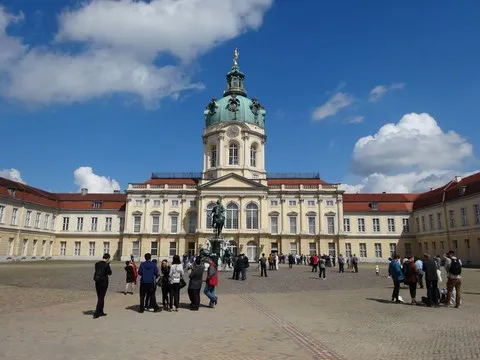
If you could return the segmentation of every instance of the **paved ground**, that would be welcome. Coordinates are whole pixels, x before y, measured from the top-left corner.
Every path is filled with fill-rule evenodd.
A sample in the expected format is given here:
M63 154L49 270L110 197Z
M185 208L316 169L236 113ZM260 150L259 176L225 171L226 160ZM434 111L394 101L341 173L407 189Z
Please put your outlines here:
M92 321L91 313L96 301L92 285L92 263L53 262L38 264L0 264L0 359L50 359L152 359L236 359L240 356L244 359L376 359L480 359L480 270L464 269L464 302L461 309L432 309L418 306L390 304L389 300L391 293L391 283L384 276L376 277L372 266L361 267L358 274L338 274L332 269L327 269L327 281L320 280L304 266L298 266L291 270L282 266L278 272L270 272L268 279L260 278L254 267L250 269L247 282L228 280L228 274L220 274L219 304L216 309L202 308L196 313L183 308L177 313L138 313L134 310L139 297L117 293L123 289L124 276L121 264L114 264L110 288L106 301L107 317ZM186 291L182 291L181 302L187 307L188 298ZM409 301L408 290L402 288L401 295ZM424 295L424 290L418 290L418 297Z

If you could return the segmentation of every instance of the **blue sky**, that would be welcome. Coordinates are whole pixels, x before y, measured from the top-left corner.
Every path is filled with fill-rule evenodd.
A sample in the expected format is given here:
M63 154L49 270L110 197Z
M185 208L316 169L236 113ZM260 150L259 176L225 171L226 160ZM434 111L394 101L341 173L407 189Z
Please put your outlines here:
M480 3L473 1L454 2L440 1L331 1L246 0L239 5L233 0L192 0L180 10L169 0L155 0L142 4L125 1L54 1L0 0L0 48L7 49L7 57L0 56L0 120L3 154L0 163L0 174L16 177L34 186L53 191L75 191L85 184L97 191L110 191L112 183L102 177L115 179L123 190L128 183L145 181L153 171L202 171L203 109L212 97L220 97L225 87L225 74L230 69L233 49L238 46L240 53L239 65L246 76L247 95L257 97L267 110L267 170L273 172L319 172L325 181L345 184L347 191L420 191L447 181L453 176L467 174L480 168L477 162L479 125L477 112L480 94L479 63ZM92 167L93 173L85 169L74 174L79 167Z

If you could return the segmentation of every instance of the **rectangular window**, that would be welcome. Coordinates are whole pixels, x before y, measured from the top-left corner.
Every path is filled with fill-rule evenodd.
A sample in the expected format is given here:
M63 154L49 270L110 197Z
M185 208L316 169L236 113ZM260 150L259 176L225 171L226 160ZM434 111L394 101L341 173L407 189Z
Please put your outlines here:
M289 200L289 206L291 206L292 207L297 205L297 204L296 200Z
M387 219L388 227L388 233L389 231L391 233L396 232L395 219L396 218L389 218Z
M366 243L361 243L359 244L360 250L360 257L366 258L367 256L367 250Z
M439 213L437 213L437 226L439 230L441 230L443 226L442 223L442 215L439 211Z
M316 247L316 243L312 242L314 243L309 243L309 255L312 256L316 254L317 252Z
M170 242L169 245L169 255L171 256L175 256L177 253L177 243L175 242Z
M63 231L68 231L69 229L69 217L63 217L63 221L62 228Z
M109 232L112 231L112 217L106 217L105 222L105 231Z
M351 243L345 243L345 254L347 258L351 257L352 256Z
M335 217L333 216L327 216L327 230L328 234L335 234Z
M429 219L429 225L430 231L433 231L434 229L434 218L433 214L430 214L428 215Z
M278 234L278 216L271 216L270 219L270 224L271 234Z
M89 256L95 256L95 242L89 242Z
M274 242L272 242L271 245L271 252L274 253L278 253L278 243Z
M344 218L344 232L350 232L351 230L350 223L350 219L348 218Z
M158 233L159 231L160 220L160 216L158 215L153 215L152 218L152 233Z
M380 232L380 219L378 218L374 218L372 219L373 225L373 232Z
M271 200L270 202L270 206L274 207L278 206L278 200Z
M172 200L171 202L171 206L174 207L178 207L179 205L179 201L177 200Z
M332 200L326 200L326 206L334 206L334 201Z
M77 217L77 231L83 231L83 226L84 218L82 217Z
M44 219L44 229L48 229L48 227L50 216L49 214L45 214Z
M31 223L31 217L32 211L27 211L25 219L25 227L30 227Z
M135 232L139 233L141 229L141 216L134 216L134 232Z
M22 245L22 256L27 256L28 248L28 239L24 239Z
M119 220L119 231L121 232L125 231L124 230L125 219L122 217L120 217Z
M169 218L171 218L171 233L177 233L178 231L178 216L174 215L173 215Z
M187 252L189 256L194 256L196 252L196 247L195 242L188 242L188 247Z
M420 231L420 226L419 219L420 218L416 217L416 230L418 234Z
M397 247L396 243L391 243L389 244L390 252L390 257L393 258L397 253Z
M190 215L188 218L189 223L188 224L188 229L189 233L195 233L197 229L197 216L195 215Z
M98 217L92 217L91 220L91 224L90 231L97 231L98 221Z
M464 206L462 209L461 207L461 216L462 226L467 226L468 224L468 217L467 210Z
M103 252L104 254L109 253L110 253L110 242L103 242Z
M358 218L357 220L358 228L358 232L365 232L365 219L363 218Z
M60 254L61 256L65 256L66 254L66 243L65 241L61 241L60 244Z
M142 206L143 202L142 200L135 200L135 206Z
M133 254L134 258L138 258L139 257L140 249L140 242L138 241L133 241L132 244L132 256Z
M316 232L316 218L313 216L309 216L308 219L308 224L309 234L314 235Z
M450 227L453 228L455 227L455 215L454 210L449 210L449 217Z
M409 223L409 219L408 218L404 218L403 220L402 218L403 232L405 233L409 233L410 231Z
M12 212L11 221L11 225L17 225L17 224L18 209L17 208L13 208Z
M0 223L3 223L4 222L5 206L1 205L0 206Z
M315 206L315 200L308 200L307 202L307 206L311 206L309 207Z
M295 216L289 216L290 234L297 234L297 217Z
M479 204L475 204L474 206L473 204L473 209L475 221L475 224L480 224L480 206ZM0 210L0 223L2 222L1 219L1 207Z
M375 243L375 257L378 258L382 258L382 248L381 243Z
M411 243L406 243L404 244L405 250L405 256L407 256L407 257L412 255L412 250Z
M162 206L161 205L161 201L159 200L154 200L153 202L153 206L156 207Z
M78 242L78 241L74 243L74 256L80 256L81 252L81 242Z
M152 241L151 244L151 248L150 252L152 256L158 256L158 242L156 241Z
M292 242L291 244L290 242L290 253L295 256L296 254L297 256L297 244L296 242Z

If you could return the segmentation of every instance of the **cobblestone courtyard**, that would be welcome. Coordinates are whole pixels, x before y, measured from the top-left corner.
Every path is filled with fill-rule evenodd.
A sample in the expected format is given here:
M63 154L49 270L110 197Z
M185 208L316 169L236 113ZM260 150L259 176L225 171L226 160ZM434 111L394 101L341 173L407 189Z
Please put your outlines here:
M2 324L0 340L0 359L62 359L220 359L317 359L476 359L480 358L480 269L465 269L463 283L464 295L462 309L434 309L418 306L390 304L391 282L385 278L386 266L382 267L383 276L376 277L372 266L361 266L358 274L337 274L334 269L327 269L327 280L321 281L306 266L283 267L277 272L269 272L269 278L260 278L254 267L250 267L247 281L232 281L225 272L220 275L219 304L216 309L202 308L196 313L183 308L177 313L138 313L131 308L138 303L138 296L119 293L124 287L124 273L121 264L115 264L105 307L108 317L92 320L91 311L95 306L96 298L93 288L91 263L50 263L36 264L0 264L0 320ZM188 297L184 288L181 295L181 303L188 307ZM405 300L409 300L408 289L402 289L401 294ZM417 299L426 294L424 290L418 290ZM202 294L202 300L205 305L208 301Z

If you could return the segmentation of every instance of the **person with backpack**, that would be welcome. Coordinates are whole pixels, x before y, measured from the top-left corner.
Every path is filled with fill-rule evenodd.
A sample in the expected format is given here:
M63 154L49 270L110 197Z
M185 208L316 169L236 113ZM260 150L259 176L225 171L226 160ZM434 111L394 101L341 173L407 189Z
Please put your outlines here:
M264 252L259 260L259 264L261 269L261 277L265 276L266 278L267 276L266 268L267 258L265 256Z
M214 309L218 302L218 297L215 292L215 287L218 286L218 270L212 258L210 256L209 261L209 266L207 272L206 285L205 283L204 294L210 299L209 307Z
M450 303L452 294L454 288L456 292L455 305L456 309L460 307L461 297L461 289L462 281L461 283L462 264L461 260L456 257L454 251L449 251L445 258L445 268L447 275L447 287L446 306L448 307Z
M105 253L102 260L97 262L95 265L95 271L93 279L94 279L97 296L97 302L96 309L93 315L93 320L103 316L108 315L104 311L104 301L107 291L109 283L109 276L113 274L110 265L110 255L107 253Z
M404 284L409 286L409 289L411 297L411 305L417 305L416 298L416 292L418 281L418 277L419 271L415 263L415 259L412 255L403 265Z

